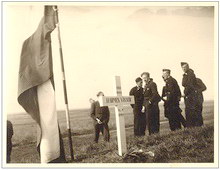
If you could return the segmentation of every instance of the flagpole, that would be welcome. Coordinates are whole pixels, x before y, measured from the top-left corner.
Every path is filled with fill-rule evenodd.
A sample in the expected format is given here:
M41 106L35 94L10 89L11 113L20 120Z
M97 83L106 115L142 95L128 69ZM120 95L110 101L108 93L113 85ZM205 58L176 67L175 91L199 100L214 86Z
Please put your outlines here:
M65 75L64 64L63 57L62 46L61 42L60 29L58 15L58 10L57 6L54 6L55 14L56 25L58 32L59 49L60 53L61 68L62 72L63 84L64 95L66 110L66 119L68 135L69 142L69 146L71 158L72 162L74 159L74 157L72 143L71 133L70 120L69 112L68 101L67 93L66 82Z

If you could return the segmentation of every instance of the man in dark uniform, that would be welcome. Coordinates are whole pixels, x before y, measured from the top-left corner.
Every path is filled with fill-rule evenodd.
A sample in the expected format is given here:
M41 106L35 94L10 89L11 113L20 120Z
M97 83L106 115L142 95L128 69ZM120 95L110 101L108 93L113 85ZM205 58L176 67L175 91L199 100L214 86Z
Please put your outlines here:
M94 121L95 134L95 138L94 140L97 144L98 142L100 132L102 132L105 141L109 142L110 137L108 124L110 115L109 108L106 106L100 107L100 105L99 101L96 101L91 103L91 110L90 114L92 118ZM104 96L104 94L103 92L99 92L97 95L98 99L102 96Z
M11 160L10 155L11 157L12 145L12 137L14 133L13 132L13 127L12 123L8 120L7 121L7 163L10 163Z
M186 126L186 122L184 118L181 113L182 111L179 106L179 102L181 98L181 92L179 86L177 82L170 74L171 71L168 69L163 69L163 76L162 76L166 84L163 88L162 97L163 102L164 100L164 109L165 117L168 118L169 122L170 129L173 131L179 129L181 129L181 122L185 128Z
M143 104L146 116L149 135L160 132L159 131L160 125L159 108L158 104L161 99L159 95L157 90L157 86L155 82L154 83L152 78L150 78L150 74L147 72L145 72L141 74L141 75L144 85L144 102Z
M207 89L205 85L201 79L197 78L196 77L197 85L197 90L196 90L198 97L198 121L197 125L200 126L204 125L203 124L203 119L202 115L203 105L204 100L203 95L203 91L205 91Z
M189 68L189 67L188 63L182 62L181 61L181 66L183 70L184 74L183 73L182 85L184 88L184 93L185 109L186 119L187 123L187 127L193 127L198 126L198 122L199 118L198 115L199 111L198 102L198 96L196 91L197 87L197 82L196 77L193 70Z
M129 94L130 96L134 96L135 102L135 104L132 104L131 107L133 108L134 118L134 135L137 136L141 136L145 135L146 123L146 115L143 113L142 112L143 101L144 97L143 95L142 80L139 76L135 81L137 85L131 89Z

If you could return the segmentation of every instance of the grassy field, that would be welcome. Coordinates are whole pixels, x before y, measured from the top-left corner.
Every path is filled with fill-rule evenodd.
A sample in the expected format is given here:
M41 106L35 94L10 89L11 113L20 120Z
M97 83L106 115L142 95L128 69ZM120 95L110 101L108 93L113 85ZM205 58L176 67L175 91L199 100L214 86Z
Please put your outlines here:
M114 108L111 108L111 118L109 124L111 132L111 142L106 145L101 138L99 144L93 144L93 126L92 121L89 115L89 109L71 111L71 121L73 145L74 153L76 158L76 162L82 163L89 162L213 162L213 135L214 113L214 101L208 101L204 103L204 110L203 114L205 122L205 127L192 129L182 130L174 132L170 132L167 121L164 117L163 113L163 109L161 106L161 124L160 133L161 134L149 137L148 135L138 138L133 137L133 116L130 106L125 109L127 113L125 117L126 123L126 133L129 152L132 152L138 149L142 149L143 153L134 157L128 154L123 157L119 157L117 154L117 143L115 127L115 121ZM35 147L36 143L36 130L34 121L26 114L18 114L16 115L8 115L8 119L11 120L14 126L13 149L11 158L13 163L39 163L39 157ZM65 112L59 112L58 114L59 122L64 140L66 155L69 160L68 146L68 142L66 137ZM149 151L155 152L155 156L152 158L145 154ZM184 109L182 104L181 107Z

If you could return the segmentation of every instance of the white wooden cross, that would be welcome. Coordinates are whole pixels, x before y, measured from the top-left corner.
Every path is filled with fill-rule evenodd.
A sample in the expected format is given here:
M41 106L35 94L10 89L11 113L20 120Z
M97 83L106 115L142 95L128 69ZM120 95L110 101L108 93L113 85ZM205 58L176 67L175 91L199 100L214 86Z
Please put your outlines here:
M127 152L126 138L125 129L125 122L124 118L123 105L127 105L134 104L134 96L122 96L121 84L120 77L118 76L115 77L116 89L116 95L118 96L103 96L99 102L100 102L100 106L115 106L116 123L117 131L118 150L120 156Z

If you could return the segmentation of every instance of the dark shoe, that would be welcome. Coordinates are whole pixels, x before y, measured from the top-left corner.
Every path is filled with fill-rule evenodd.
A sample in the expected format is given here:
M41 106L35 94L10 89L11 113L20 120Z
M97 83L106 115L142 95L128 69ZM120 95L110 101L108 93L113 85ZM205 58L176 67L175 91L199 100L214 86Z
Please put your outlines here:
M140 136L145 136L145 133L141 133Z

